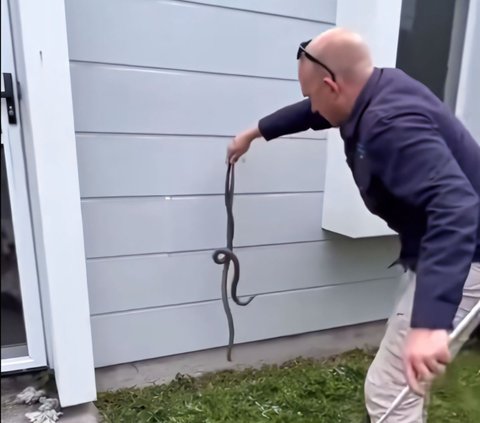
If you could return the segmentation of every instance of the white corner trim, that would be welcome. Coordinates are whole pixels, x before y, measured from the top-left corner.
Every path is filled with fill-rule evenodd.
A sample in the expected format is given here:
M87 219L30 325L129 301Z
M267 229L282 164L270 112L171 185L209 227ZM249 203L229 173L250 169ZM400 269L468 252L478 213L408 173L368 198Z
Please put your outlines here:
M96 400L96 391L82 221L77 162L64 0L17 0L11 2L13 35L16 67L21 93L20 101L33 220L36 250L47 342L49 365L54 368L61 406L68 406Z
M456 108L456 114L472 133L480 144L480 113L477 106L480 93L480 85L478 76L480 73L480 58L478 53L480 48L480 2L477 0L470 0L469 5L467 23L465 31L465 35L457 97Z
M323 229L354 239L396 235L383 220L372 214L366 207L356 186L350 169L345 161L344 144L338 129L330 129L328 133L327 146L327 160L322 225Z
M337 129L330 129L328 133L326 174L322 225L324 229L353 238L387 236L396 235L383 220L369 212L363 202L354 181L352 174L345 161L344 144ZM369 45L375 66L380 67L395 67L401 14L401 0L337 0L337 14L336 25L358 32Z

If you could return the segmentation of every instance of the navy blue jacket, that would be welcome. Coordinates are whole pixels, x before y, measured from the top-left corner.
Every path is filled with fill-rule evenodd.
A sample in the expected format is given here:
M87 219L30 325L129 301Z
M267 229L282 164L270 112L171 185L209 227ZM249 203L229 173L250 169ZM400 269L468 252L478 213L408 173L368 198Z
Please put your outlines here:
M398 233L401 243L400 262L417 273L417 282L411 324L414 328L452 329L454 317L462 297L462 290L472 262L480 262L480 146L462 124L451 112L429 89L400 70L376 68L357 100L349 118L339 129L345 144L346 159L367 208L374 214L385 220L389 227ZM310 99L282 108L259 121L260 133L267 140L309 129L320 130L331 126L319 113L312 113Z

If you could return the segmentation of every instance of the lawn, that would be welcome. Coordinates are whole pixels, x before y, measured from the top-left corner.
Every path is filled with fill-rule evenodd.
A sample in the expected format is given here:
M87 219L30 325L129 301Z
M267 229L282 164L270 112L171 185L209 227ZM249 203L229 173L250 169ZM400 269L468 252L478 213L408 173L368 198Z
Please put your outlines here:
M279 366L272 366L235 372L230 371L208 374L196 379L180 375L170 384L140 389L132 389L100 394L97 405L106 423L141 423L145 422L180 423L201 423L224 422L249 423L264 422L313 423L326 422L361 422L363 415L363 381L368 366L372 359L372 355L362 351L353 351L334 358L321 361L298 359ZM442 378L437 380L430 408L430 423L478 423L480 419L480 343L477 342L464 349Z

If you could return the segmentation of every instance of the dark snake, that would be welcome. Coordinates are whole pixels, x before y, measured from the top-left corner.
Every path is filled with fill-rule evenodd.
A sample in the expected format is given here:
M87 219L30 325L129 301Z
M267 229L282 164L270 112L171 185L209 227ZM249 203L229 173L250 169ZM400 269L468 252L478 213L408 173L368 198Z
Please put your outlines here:
M226 248L216 249L213 254L213 259L216 264L223 265L223 271L221 285L221 296L223 305L227 319L229 331L229 338L227 354L227 360L231 362L231 353L234 342L235 332L233 318L230 307L228 297L228 274L231 262L233 266L234 271L231 288L231 296L234 302L240 306L246 306L253 300L254 296L244 301L238 298L237 291L240 275L240 264L236 255L233 251L234 225L233 209L234 189L234 164L228 164L225 185L225 204L227 215L227 244Z

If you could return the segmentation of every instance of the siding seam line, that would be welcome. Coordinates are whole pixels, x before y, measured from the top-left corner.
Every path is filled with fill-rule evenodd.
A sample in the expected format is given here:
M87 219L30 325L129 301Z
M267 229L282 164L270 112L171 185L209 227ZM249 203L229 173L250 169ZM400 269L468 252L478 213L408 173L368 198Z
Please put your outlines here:
M176 1L190 4L194 5L207 7L224 9L233 10L251 13L263 15L279 17L283 18L314 23L318 23L330 25L335 26L335 22L313 19L305 18L301 17L275 13L258 10L248 9L217 4L211 4L200 2L196 2L185 0L174 0Z
M235 77L246 78L263 79L279 81L293 82L298 83L298 80L294 78L287 78L258 75L238 74L233 73L197 70L182 68L183 69L177 68L159 67L153 66L118 63L75 59L70 59L70 63L75 63L85 65L105 66L126 68L131 69L139 69L162 72L164 71L184 73L201 74L220 76Z
M288 289L280 291L263 292L256 294L248 293L239 295L239 298L245 298L254 295L257 297L273 296L277 294L284 294L295 293L305 291L310 291L321 290L325 288L341 287L354 285L364 283L380 281L384 280L387 281L399 279L395 276L390 277L382 277L356 281L352 281L340 283L332 283L320 286L316 286L294 289ZM132 314L170 308L177 308L186 306L197 305L222 302L220 297L212 299L189 302L164 305L160 306L150 306L133 309L128 309L109 312L92 313L91 318L96 317L100 317L112 315L127 314Z
M166 252L141 253L131 254L124 254L108 256L89 257L85 258L87 262L103 261L123 259L147 257L167 257L177 255L186 254L184 255L191 254L212 252L218 248L222 248L222 246L214 246L216 247L190 250L182 250ZM337 240L333 235L332 237L315 240L295 241L284 242L278 243L256 244L238 246L234 246L234 250L257 248L276 247L313 243L320 243Z

